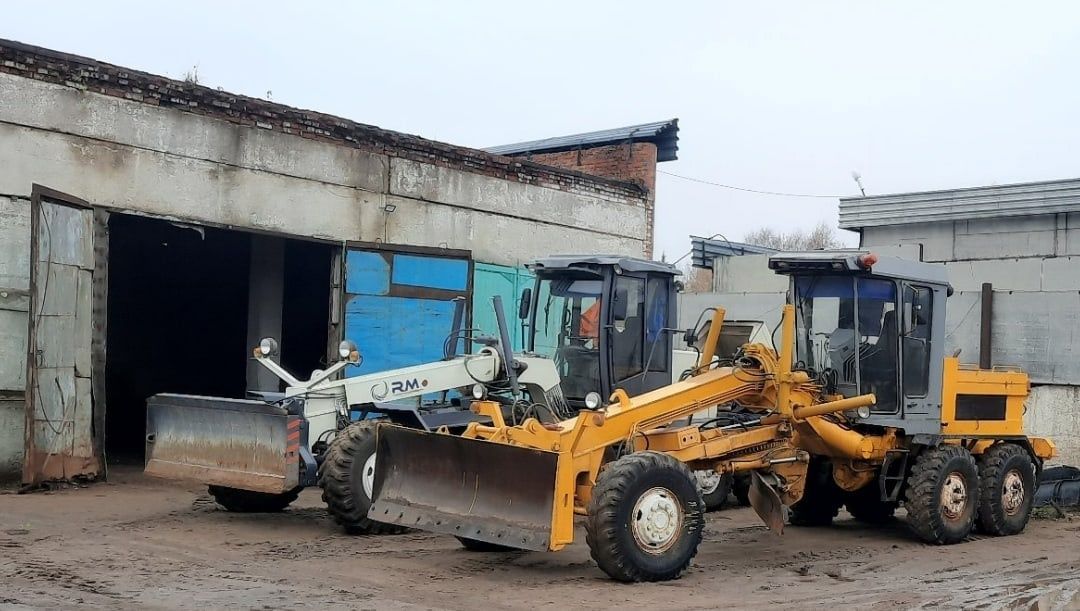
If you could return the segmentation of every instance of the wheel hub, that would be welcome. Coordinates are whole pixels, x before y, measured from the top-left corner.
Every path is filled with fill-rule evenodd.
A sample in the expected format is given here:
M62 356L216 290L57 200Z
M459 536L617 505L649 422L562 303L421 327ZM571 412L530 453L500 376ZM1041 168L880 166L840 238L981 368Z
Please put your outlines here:
M631 530L640 548L649 553L659 554L670 548L677 540L682 524L683 517L676 497L666 488L657 487L649 490L640 496L634 506L631 518Z
M371 499L373 494L373 487L375 468L376 453L373 452L366 460L363 466L362 477L362 483L363 489L368 499Z
M942 487L941 502L941 507L944 514L947 518L955 520L961 517L967 502L968 495L966 489L967 486L964 478L960 473L952 472L947 476Z
M1011 516L1017 514L1020 510L1024 502L1025 494L1023 479L1020 473L1015 469L1009 471L1004 477L1002 493L1002 505L1006 514Z
M714 470L701 470L693 472L696 484L699 490L703 495L707 495L716 491L722 480L722 476Z

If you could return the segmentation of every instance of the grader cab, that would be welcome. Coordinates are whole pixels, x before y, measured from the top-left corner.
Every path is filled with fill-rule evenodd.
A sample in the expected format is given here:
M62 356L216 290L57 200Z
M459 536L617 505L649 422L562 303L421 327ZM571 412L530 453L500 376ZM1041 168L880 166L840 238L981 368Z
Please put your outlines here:
M844 504L856 518L872 521L888 517L902 503L913 531L924 541L942 545L962 541L974 527L992 535L1017 534L1027 523L1039 468L1055 452L1051 441L1024 435L1021 415L1028 388L1027 375L1012 369L979 370L944 356L946 298L950 289L941 267L850 251L780 254L770 258L770 268L791 278L778 349L747 343L731 358L714 359L725 312L716 308L693 376L640 394L616 387L607 404L555 423L530 419L515 425L506 424L494 403L473 403L492 423L472 423L461 437L380 426L370 519L455 535L470 549L558 550L572 542L575 515L583 517L592 557L604 572L621 581L654 581L676 578L689 566L703 535L704 507L692 470L751 476L750 502L769 528L779 533L787 520L798 525L827 525ZM712 419L687 423L687 417L715 405L726 406Z

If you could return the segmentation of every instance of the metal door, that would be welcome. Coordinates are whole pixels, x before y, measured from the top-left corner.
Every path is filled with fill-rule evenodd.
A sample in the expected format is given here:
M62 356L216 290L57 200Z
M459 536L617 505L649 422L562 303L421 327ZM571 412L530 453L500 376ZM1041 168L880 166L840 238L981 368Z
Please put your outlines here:
M350 247L346 254L345 304L344 317L345 337L356 343L363 357L361 367L348 369L346 375L354 376L437 361L443 357L444 343L451 330L455 298L472 296L471 263L467 253L456 251L429 252L422 250L411 251L372 249Z
M93 292L95 272L95 236L94 211L86 201L35 185L31 200L30 300L26 386L27 403L23 481L30 484L79 476L95 477L100 471L101 465L94 447L92 384Z

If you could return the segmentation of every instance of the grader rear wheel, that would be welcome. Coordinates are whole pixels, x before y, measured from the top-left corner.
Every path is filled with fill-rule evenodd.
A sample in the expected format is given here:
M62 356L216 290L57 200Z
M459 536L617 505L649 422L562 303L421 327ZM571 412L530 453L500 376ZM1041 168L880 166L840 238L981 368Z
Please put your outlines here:
M813 457L809 465L806 476L807 480L803 496L799 501L792 505L789 519L790 525L806 527L828 526L838 514L840 508L844 501L842 492L835 482L832 475L832 464L828 459Z
M711 512L722 509L732 491L734 477L730 473L722 475L713 470L693 471L693 476L704 501L706 511Z
M375 465L376 432L378 421L366 420L351 424L337 433L327 451L319 472L319 483L323 490L322 498L334 520L350 534L396 534L404 531L404 527L378 522L368 518L367 513L370 508Z
M925 450L916 460L910 475L905 500L909 526L923 542L935 544L953 544L961 541L969 535L973 527L979 495L979 479L975 461L970 452L961 446L945 445Z
M1003 443L992 446L978 459L979 478L981 484L976 524L980 531L993 535L1004 536L1017 534L1023 531L1030 517L1035 489L1035 471L1034 464L1026 449L1018 445L1010 443Z
M218 504L230 512L243 513L274 513L282 511L290 504L297 499L301 490L299 487L287 492L277 494L251 491L221 486L210 485L208 491Z
M882 524L893 519L898 503L894 502L882 501L878 481L874 480L859 489L846 494L845 507L855 520L869 524Z
M665 454L647 451L626 455L608 465L600 474L589 505L586 523L587 542L592 556L602 570L614 579L626 582L662 581L678 578L686 569L696 554L701 540L704 523L704 502L689 469L681 462Z

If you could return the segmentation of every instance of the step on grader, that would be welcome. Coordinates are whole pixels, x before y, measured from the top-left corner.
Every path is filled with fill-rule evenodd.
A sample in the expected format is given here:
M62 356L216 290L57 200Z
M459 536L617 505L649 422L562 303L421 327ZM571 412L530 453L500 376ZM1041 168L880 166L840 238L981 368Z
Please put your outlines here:
M945 355L945 301L951 290L942 267L850 251L817 252L773 255L768 266L791 279L781 321L779 350L753 343L744 345L732 359L713 359L725 312L717 308L703 343L699 367L687 379L634 396L616 389L606 405L551 424L534 419L508 425L495 403L479 401L472 406L491 423L473 423L459 436L384 425L379 427L370 519L454 535L474 549L558 550L574 542L575 517L581 517L593 560L611 577L624 582L677 579L693 561L704 531L703 500L691 474L695 470L751 475L750 502L770 530L780 534L785 525L827 525L845 504L856 519L879 522L904 505L910 527L921 540L934 544L960 543L975 528L992 536L1021 533L1028 521L1038 472L1055 450L1050 440L1024 435L1021 416L1029 388L1028 376L1016 369L968 367ZM686 417L714 405L726 405L713 419L686 424Z

